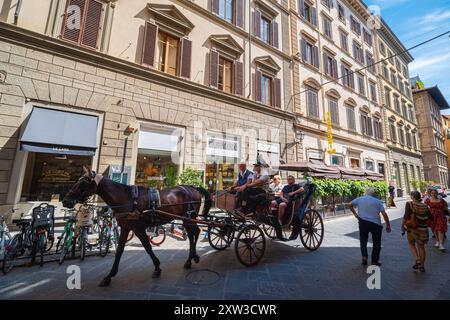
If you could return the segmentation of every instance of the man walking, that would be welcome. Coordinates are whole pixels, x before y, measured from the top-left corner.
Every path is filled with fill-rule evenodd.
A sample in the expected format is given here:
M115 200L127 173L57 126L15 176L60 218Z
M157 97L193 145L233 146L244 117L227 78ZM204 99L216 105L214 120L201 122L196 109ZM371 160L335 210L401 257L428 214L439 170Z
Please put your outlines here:
M382 232L383 227L381 222L380 213L382 214L386 225L386 231L391 233L391 228L389 219L386 213L382 202L374 196L374 190L371 186L365 189L365 195L354 200L349 204L349 208L357 219L359 223L360 241L360 245L362 257L362 264L367 266L368 256L367 245L369 233L372 235L373 246L371 260L372 265L381 265L379 258L380 256ZM354 209L357 208L358 212Z

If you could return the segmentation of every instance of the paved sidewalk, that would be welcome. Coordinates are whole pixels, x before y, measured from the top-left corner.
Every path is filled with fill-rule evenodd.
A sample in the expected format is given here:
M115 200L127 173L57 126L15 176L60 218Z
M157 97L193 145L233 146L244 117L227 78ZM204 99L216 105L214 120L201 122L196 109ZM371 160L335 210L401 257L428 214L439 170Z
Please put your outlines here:
M96 285L108 273L113 261L112 253L104 258L91 256L82 262L77 260L67 261L61 267L56 263L46 263L42 269L37 266L16 269L6 276L0 275L0 299L223 299L450 299L450 260L447 253L442 253L432 248L432 241L428 246L427 272L423 274L415 272L411 268L413 261L408 250L406 238L401 236L400 223L404 205L402 201L397 209L391 209L387 212L393 221L393 232L389 234L384 233L383 240L381 276L381 290L368 290L366 284L368 275L360 263L360 256L357 223L352 216L326 221L324 242L319 250L310 252L303 248L300 241L285 243L268 240L264 258L259 265L251 268L244 267L237 261L233 248L220 252L213 251L207 242L200 242L197 248L202 260L189 271L183 270L183 264L187 256L187 242L169 239L159 248L155 248L155 252L162 262L163 273L160 279L151 279L153 268L150 258L137 243L127 247L122 259L119 272L109 288L101 288ZM67 274L66 269L72 263L81 267L81 290L69 290L66 286Z

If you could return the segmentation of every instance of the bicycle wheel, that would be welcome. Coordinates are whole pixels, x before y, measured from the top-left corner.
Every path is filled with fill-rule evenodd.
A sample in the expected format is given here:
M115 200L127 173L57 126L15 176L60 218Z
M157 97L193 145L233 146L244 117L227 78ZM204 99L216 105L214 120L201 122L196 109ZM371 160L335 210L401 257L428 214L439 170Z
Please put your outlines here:
M149 237L148 235L149 241L150 243L156 246L158 246L162 244L165 241L166 237L166 232L164 227L154 227L152 228L151 229Z
M15 260L17 256L17 252L20 246L20 242L19 235L15 235L11 241L7 245L5 249L5 253L4 258L2 264L2 270L5 275L11 271L14 266L14 260Z
M109 251L110 243L111 239L110 238L110 230L109 226L104 226L101 231L99 235L99 245L100 255L101 257L105 257Z
M49 252L53 247L54 243L54 238L53 238L49 240L47 238L46 243L46 245L45 252Z
M66 233L62 241L59 262L60 266L63 263L69 250L71 249L72 245L72 241L70 241L70 237L69 233Z
M44 266L43 265L44 259L44 254L46 251L47 242L47 238L46 233L43 233L39 234L37 246L38 249L40 254L40 267Z
M83 227L82 231L80 234L79 240L80 248L80 259L83 261L85 257L86 253L87 234L87 228Z

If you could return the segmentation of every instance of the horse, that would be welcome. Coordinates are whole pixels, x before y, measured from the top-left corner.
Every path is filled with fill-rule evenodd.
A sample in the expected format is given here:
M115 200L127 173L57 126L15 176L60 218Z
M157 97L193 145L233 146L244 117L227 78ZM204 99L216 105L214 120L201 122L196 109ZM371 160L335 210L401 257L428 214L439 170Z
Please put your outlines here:
M113 265L111 270L107 276L103 278L99 285L102 287L110 285L112 278L117 275L119 263L125 247L129 232L133 231L142 244L154 265L153 279L161 276L160 262L154 253L146 234L146 228L166 224L178 217L194 219L199 216L202 198L204 197L204 207L201 215L207 215L211 207L211 197L208 191L201 187L187 186L179 186L161 190L159 194L159 208L164 208L164 212L169 214L168 216L157 214L148 194L148 188L138 186L138 196L133 196L132 186L115 182L84 167L84 173L72 187L63 199L63 207L72 208L78 203L84 203L95 194L102 198L107 205L111 207L120 227L120 235ZM199 264L200 258L196 252L196 245L200 234L200 230L197 224L183 220L183 225L187 232L190 247L188 258L184 265L184 269L190 269L193 261ZM129 213L137 212L132 220ZM189 217L186 216L189 211Z

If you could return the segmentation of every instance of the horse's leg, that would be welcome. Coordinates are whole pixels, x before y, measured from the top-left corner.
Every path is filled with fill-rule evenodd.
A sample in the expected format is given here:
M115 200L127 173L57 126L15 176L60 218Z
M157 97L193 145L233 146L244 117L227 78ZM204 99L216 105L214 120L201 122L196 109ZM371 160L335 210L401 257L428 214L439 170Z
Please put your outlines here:
M152 247L145 231L145 227L139 227L134 230L135 234L141 242L141 243L151 258L153 262L155 269L152 276L154 278L158 278L160 275L162 270L160 268L160 262L158 258L156 256L152 249Z
M193 258L196 263L198 263L200 259L200 258L196 253L196 244L199 237L200 231L199 227L196 225L189 224L185 224L184 226L187 232L189 240L190 247L189 250L189 255L187 260L184 265L185 270L186 269L190 269L191 267L191 261Z
M104 287L104 286L108 286L111 282L112 277L113 277L117 274L118 270L119 263L122 255L124 251L125 245L127 241L128 235L130 231L129 227L122 227L121 225L121 230L118 244L115 255L115 259L113 265L113 266L109 274L100 282L99 286Z

